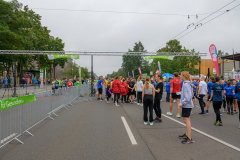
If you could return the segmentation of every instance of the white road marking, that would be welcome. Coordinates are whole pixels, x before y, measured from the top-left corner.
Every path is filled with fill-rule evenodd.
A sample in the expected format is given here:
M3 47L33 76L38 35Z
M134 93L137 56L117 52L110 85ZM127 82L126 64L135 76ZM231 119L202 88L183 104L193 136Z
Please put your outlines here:
M125 118L126 117L121 117L122 120L124 125L129 137L132 144L133 145L137 145L137 143L131 130Z
M16 135L18 134L16 133L14 133L10 135L2 140L1 139L1 144L3 144L5 142L9 140Z
M240 148L239 148L228 143L219 139L208 134L197 129L193 127L192 126L192 130L193 130L203 135L212 139L229 147L240 152ZM180 124L184 126L187 126L185 124L177 120L175 120L175 119L163 114L162 113L163 116Z

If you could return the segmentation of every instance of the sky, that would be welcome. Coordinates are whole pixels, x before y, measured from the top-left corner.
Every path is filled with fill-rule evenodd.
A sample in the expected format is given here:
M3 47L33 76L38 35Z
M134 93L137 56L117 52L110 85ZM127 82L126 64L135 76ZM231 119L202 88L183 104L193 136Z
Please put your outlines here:
M65 44L65 51L111 52L124 52L133 48L135 42L141 41L147 51L151 52L163 47L165 43L186 29L189 24L195 24L201 20L202 26L197 27L194 31L181 38L179 38L195 28L191 27L185 32L178 36L181 45L189 49L195 49L196 52L206 53L209 54L201 59L210 59L209 48L210 44L215 44L217 49L232 54L233 51L240 53L240 22L239 18L240 12L240 0L236 0L224 8L221 8L234 0L181 0L97 0L20 0L18 1L26 5L36 13L42 16L42 25L48 27L52 36L61 38ZM94 56L93 70L99 76L108 74L118 70L121 66L122 62L122 57L98 56ZM91 69L91 60L90 56L80 56L80 59L75 61L79 66ZM220 16L225 11L235 7L234 10ZM219 9L220 11L212 15L209 15ZM138 14L140 13L152 13L150 14ZM108 11L106 12L95 12L97 11Z

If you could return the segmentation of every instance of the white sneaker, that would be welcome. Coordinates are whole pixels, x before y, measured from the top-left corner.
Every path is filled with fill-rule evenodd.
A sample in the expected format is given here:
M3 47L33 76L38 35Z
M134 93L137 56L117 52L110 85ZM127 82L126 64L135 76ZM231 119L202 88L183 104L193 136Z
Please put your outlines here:
M151 127L153 124L153 122L150 122Z
M172 116L172 113L171 112L167 112L167 115Z
M148 123L149 122L144 122L144 125L147 125Z
M118 103L116 106L120 106Z
M175 103L176 101L177 100L172 101Z

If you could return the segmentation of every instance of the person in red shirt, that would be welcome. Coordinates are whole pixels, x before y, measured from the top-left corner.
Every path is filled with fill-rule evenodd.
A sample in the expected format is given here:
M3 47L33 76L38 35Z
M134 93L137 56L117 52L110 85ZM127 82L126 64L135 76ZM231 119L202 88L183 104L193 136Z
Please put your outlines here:
M118 105L119 107L118 100L120 97L120 93L121 83L118 77L115 77L115 79L112 84L112 91L114 95L114 103L117 107Z
M172 107L174 99L178 100L177 101L178 110L178 114L175 116L179 118L181 117L180 114L181 109L180 107L181 91L181 81L182 80L178 79L178 72L175 72L174 74L174 78L175 79L171 80L170 97L170 102L169 109L170 107L170 112L167 112L167 115L171 116L172 114Z
M68 83L68 87L72 87L73 86L72 79L69 79Z
M120 89L122 98L121 99L122 104L124 99L124 102L126 102L126 96L128 93L128 87L126 83L125 79L122 80L121 88Z

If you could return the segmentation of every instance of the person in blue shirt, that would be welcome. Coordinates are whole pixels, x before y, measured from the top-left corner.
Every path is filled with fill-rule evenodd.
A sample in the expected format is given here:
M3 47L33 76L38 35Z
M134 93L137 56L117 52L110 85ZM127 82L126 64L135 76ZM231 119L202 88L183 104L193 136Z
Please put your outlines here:
M103 76L100 76L100 78L98 82L98 86L99 96L100 101L102 101L102 95L103 81Z
M223 91L224 89L222 84L220 84L220 79L217 75L217 77L215 77L215 84L212 85L211 90L211 98L209 99L210 101L213 100L213 105L214 111L216 115L216 122L214 124L217 126L221 126L223 125L220 114L220 111L222 103L223 93L224 95Z
M154 87L154 89L156 85L154 80L152 80L151 83Z
M240 93L239 95L240 91L240 82L238 82L235 87L235 93L238 93L237 96L238 109L240 109ZM239 124L238 128L240 129L240 111L239 114Z
M227 114L230 114L230 111L233 116L233 101L234 87L230 84L232 84L231 81L228 81L226 87L224 87L224 94L226 95L227 107L228 111Z
M193 79L193 83L194 87L193 85L194 93L194 100L193 101L195 107L196 105L196 96L198 85L196 79Z
M170 102L170 95L171 81L173 79L169 78L166 84L166 90L167 94L166 98L166 102Z
M209 113L209 109L211 101L209 101L209 100L211 96L211 87L214 83L214 78L212 75L209 79L209 83L208 81L207 85L208 99L207 106L207 110L205 112L207 115Z
M236 114L238 113L238 109L237 98L237 94L236 92L233 96L233 103L234 109L233 113ZM237 81L236 80L232 80L233 86L235 88Z

